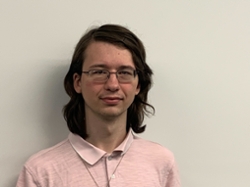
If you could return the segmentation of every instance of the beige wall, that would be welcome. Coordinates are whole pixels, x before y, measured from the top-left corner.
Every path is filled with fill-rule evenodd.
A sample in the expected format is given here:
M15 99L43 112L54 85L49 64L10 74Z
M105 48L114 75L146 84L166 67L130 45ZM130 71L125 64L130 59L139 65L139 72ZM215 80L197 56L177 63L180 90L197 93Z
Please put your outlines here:
M179 165L183 187L221 187L250 186L249 170L250 166L250 55L250 1L237 0L231 1L224 0L200 1L167 1L163 0L153 1L132 0L124 1L111 0L105 1L76 0L71 1L61 0L26 0L22 1L6 0L0 0L0 95L0 122L1 126L0 137L0 187L10 187L14 186L22 166L29 156L41 149L51 146L67 137L68 132L61 113L62 106L69 100L63 89L63 79L69 65L75 44L89 26L98 25L106 23L117 23L127 26L143 40L147 50L148 62L154 70L154 85L150 93L150 100L156 109L156 115L144 121L148 125L146 133L142 136L165 145L174 152Z

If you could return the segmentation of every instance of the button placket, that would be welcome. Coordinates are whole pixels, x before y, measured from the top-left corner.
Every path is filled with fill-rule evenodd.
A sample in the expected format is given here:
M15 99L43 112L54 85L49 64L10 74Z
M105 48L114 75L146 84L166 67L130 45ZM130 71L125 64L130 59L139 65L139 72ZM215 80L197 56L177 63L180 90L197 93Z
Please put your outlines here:
M112 156L111 154L109 157L108 155L108 160L111 161L113 157Z
M116 177L115 173L114 173L116 169L118 163L117 163L118 161L114 155L112 154L106 157L106 166L108 177L110 181L114 180Z
M117 176L116 172L122 160L123 156L124 155L112 154L110 155L106 155L105 160L106 164L106 168L108 180L110 182L108 182L110 186L116 184L116 180Z

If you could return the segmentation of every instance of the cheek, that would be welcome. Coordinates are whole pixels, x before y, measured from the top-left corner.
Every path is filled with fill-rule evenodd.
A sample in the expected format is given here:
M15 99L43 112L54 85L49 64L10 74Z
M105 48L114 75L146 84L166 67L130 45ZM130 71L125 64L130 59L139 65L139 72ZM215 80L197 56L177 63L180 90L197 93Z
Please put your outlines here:
M83 79L82 82L82 87L84 90L88 90L94 88L92 87L96 87L95 86L93 82L88 80L89 79Z
M127 96L132 97L133 97L138 94L140 90L137 84L134 84L130 85L125 85L121 86L121 89Z
M83 85L82 86L83 90L82 94L83 92L83 97L90 97L97 94L100 91L101 87L102 86L94 84L91 82L85 81Z
M84 84L84 87L87 88L92 88L93 87L93 83L91 82L86 81Z

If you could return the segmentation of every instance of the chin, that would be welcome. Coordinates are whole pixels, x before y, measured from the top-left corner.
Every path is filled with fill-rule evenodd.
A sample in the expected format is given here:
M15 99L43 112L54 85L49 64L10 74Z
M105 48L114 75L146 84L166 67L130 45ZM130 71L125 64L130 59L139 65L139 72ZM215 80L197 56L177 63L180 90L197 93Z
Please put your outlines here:
M120 110L106 110L101 112L102 114L102 116L109 118L115 118L121 116L125 114L125 112Z

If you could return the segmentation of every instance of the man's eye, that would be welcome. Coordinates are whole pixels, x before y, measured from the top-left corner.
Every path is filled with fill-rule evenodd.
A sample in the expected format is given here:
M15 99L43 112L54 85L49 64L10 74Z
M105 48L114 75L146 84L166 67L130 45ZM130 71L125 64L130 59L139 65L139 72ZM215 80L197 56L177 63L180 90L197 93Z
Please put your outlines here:
M108 73L104 70L93 70L92 69L91 74L97 74L95 75L102 74L106 74Z
M119 71L119 74L124 75L133 75L133 72L131 71L125 70L121 70L123 71Z

